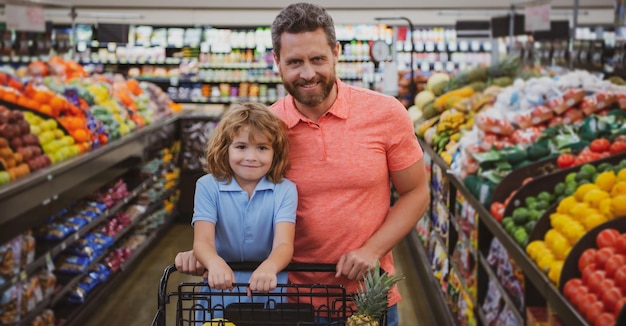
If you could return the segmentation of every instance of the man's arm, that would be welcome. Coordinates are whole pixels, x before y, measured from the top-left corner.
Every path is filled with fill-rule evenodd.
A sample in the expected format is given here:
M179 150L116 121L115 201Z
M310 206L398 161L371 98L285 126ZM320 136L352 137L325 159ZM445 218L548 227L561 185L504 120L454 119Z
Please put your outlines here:
M413 229L428 207L430 199L430 192L423 158L407 168L391 173L392 182L399 194L399 198L390 210L383 224L362 247L342 256L338 262L336 276L344 275L351 279L360 279L367 270L373 267L378 260L390 251Z

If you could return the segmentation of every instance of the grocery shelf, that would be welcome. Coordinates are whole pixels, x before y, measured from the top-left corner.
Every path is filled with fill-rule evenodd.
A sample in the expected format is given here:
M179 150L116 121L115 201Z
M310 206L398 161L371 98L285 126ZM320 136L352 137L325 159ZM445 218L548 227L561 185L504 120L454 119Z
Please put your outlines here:
M69 191L80 186L95 175L121 165L129 165L126 160L135 161L144 159L144 149L150 146L149 142L153 140L150 136L154 133L158 133L162 128L177 121L185 113L181 113L157 122L137 130L122 138L111 142L106 145L78 155L43 169L35 171L24 177L10 182L0 187L0 209L3 213L0 217L0 242L18 234L14 229L4 225L36 207L46 207L54 213L52 204L58 200L62 193Z
M486 271L489 276L489 279L494 283L501 293L506 305L508 305L511 310L515 316L517 321L519 325L524 324L523 310L521 312L519 307L511 300L510 295L503 287L498 278L491 268L491 267L487 262L482 253L479 257L479 263L482 268Z
M78 309L74 309L65 319L64 325L84 325L94 311L102 306L102 300L118 289L121 284L128 276L133 271L133 267L139 262L141 257L147 253L147 249L152 247L155 243L159 241L175 220L177 214L175 210L166 220L164 224L157 230L147 237L143 244L134 251L131 257L120 266L120 270L110 276L105 284L100 284L90 292L84 304Z
M48 249L44 254L37 258L30 264L25 267L23 272L10 279L0 287L0 293L2 293L12 286L23 280L26 275L30 275L51 262L53 257L55 257L85 234L115 214L125 205L131 200L135 198L144 190L156 182L156 176L145 180L134 189L124 199L107 210L88 224L81 228L76 232L70 235L63 240L57 242Z
M542 272L528 256L523 249L509 236L501 225L491 214L465 186L460 177L451 171L443 159L427 144L422 139L418 139L425 154L429 156L434 164L446 172L446 176L450 184L450 189L455 188L476 211L479 217L479 222L490 235L498 239L506 250L515 263L522 271L527 282L526 286L533 286L537 291L544 298L546 302L556 313L565 325L587 325L586 321L549 280L546 274ZM479 250L487 245L480 242ZM481 234L481 239L485 236ZM507 295L504 291L502 295ZM486 270L488 273L492 270ZM482 255L479 255L482 260Z
M435 318L440 325L456 325L455 317L453 317L439 285L439 282L434 278L429 262L428 256L424 247L417 234L417 230L412 230L403 241L404 241L409 252L413 259L414 263L415 272L424 287L421 292L425 295L425 300L427 300Z

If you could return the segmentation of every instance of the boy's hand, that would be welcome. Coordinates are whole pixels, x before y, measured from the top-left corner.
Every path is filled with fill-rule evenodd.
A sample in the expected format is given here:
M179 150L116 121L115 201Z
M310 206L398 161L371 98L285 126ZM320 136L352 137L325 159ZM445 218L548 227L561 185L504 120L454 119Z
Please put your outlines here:
M214 289L223 290L233 290L233 284L235 281L235 277L233 271L223 259L219 258L212 261L210 263L211 268L209 269L207 278L209 286Z
M263 263L255 270L251 276L249 281L248 296L251 296L251 292L253 291L268 292L275 289L277 285L276 269L267 264Z
M207 272L203 265L197 260L193 253L193 249L188 251L180 252L176 255L175 260L175 265L178 271L187 274L191 275L207 277Z

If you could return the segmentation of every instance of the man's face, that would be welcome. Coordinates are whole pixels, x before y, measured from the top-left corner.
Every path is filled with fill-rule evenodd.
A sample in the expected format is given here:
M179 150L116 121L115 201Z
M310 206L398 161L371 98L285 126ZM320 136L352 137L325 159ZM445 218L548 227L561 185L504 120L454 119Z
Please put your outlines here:
M274 54L275 60L278 64L281 77L286 90L299 102L306 106L315 107L321 104L327 99L335 84L335 66L337 62L339 50L339 44L332 48L328 46L325 32L321 28L315 31L295 34L285 32L281 36L281 46L280 59Z

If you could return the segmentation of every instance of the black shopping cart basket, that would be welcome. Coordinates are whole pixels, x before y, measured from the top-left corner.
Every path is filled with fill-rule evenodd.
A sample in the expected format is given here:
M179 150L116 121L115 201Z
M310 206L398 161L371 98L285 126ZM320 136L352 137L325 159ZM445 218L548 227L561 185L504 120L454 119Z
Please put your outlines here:
M305 325L344 325L347 319L354 311L352 301L353 293L348 293L344 287L339 285L309 284L278 284L276 289L270 293L252 293L252 297L247 296L248 283L235 283L233 290L211 290L206 282L185 282L178 284L175 290L167 292L168 277L177 270L174 265L169 265L164 271L160 281L158 292L158 309L151 326L166 326L166 308L168 304L176 305L175 326L243 326L252 325L256 326ZM290 272L335 272L335 264L296 264L292 263L284 270ZM230 263L231 269L242 271L255 269L259 263ZM386 320L384 316L379 325L386 325Z

